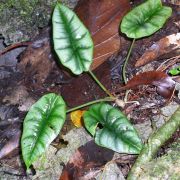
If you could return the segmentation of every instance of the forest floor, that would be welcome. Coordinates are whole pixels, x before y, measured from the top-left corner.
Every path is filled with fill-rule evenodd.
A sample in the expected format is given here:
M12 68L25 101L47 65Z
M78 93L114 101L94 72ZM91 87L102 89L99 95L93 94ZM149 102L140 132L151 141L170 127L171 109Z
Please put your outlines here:
M105 94L88 74L83 74L77 77L73 75L59 64L56 57L51 40L51 27L49 26L42 29L39 34L29 40L30 44L26 47L15 48L10 51L0 55L0 179L55 179L71 177L71 179L107 179L112 176L116 179L125 179L137 156L133 155L119 154L107 149L97 146L92 138L83 127L79 128L75 127L69 116L59 136L53 141L43 157L33 164L33 167L27 175L25 166L22 160L20 145L20 140L23 121L31 105L37 101L40 97L49 92L53 92L63 96L69 108L97 99L105 97ZM137 80L138 87L131 90L128 95L127 100L139 102L137 103L129 103L122 107L118 107L127 115L131 122L136 128L143 142L146 142L150 134L154 132L166 122L180 105L180 76L170 76L169 70L180 66L180 57L179 59L180 45L179 31L180 29L179 14L180 6L169 1L165 4L171 6L173 10L173 14L162 29L151 36L136 41L130 60L127 67L127 75L129 79L140 73L151 71L161 71L167 74L176 84L175 88L171 94L167 98L157 91L158 86L154 86L152 78L150 73L150 82L146 83L146 79ZM119 34L120 43L118 51L105 59L99 64L95 60L96 67L93 71L101 82L107 87L112 94L117 95L119 99L123 100L126 92L119 89L123 86L122 75L122 68L131 40L127 39L123 34ZM160 157L168 152L173 143L179 143L180 134L179 129L164 146L159 151L157 157ZM149 58L146 56L151 56L151 62L137 67L136 62L141 58ZM177 43L175 49L170 42L164 48L165 40L171 35ZM3 37L0 41L0 49L3 50L5 46ZM136 1L130 5L135 6L141 2ZM151 48L158 45L159 50ZM110 48L110 45L105 47L106 49ZM159 81L160 85L165 82Z

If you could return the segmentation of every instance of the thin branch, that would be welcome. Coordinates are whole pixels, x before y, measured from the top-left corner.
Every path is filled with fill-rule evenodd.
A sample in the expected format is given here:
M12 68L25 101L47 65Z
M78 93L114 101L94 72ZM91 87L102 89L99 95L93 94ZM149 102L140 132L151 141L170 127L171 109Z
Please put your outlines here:
M9 51L13 50L13 49L25 46L30 46L28 45L32 44L32 42L18 42L20 43L13 44L7 47L0 52L0 56L8 52Z

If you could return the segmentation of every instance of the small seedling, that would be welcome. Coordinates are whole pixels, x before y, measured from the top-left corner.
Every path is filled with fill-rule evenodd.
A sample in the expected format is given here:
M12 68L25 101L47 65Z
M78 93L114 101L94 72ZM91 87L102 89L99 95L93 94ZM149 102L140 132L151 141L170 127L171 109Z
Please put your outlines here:
M171 76L172 75L173 76L180 75L180 65L179 67L171 69L169 72Z
M53 36L54 48L59 58L59 62L72 71L73 74L78 75L84 72L88 72L90 75L108 96L102 99L92 101L74 108L66 110L66 106L62 97L52 93L45 95L31 107L25 118L23 128L23 132L21 140L21 145L23 157L27 168L28 169L33 162L43 153L59 133L64 123L67 113L92 105L83 115L85 127L94 138L96 143L101 146L108 148L120 153L135 154L139 154L143 145L134 127L132 126L127 118L119 109L115 108L107 103L108 101L112 102L118 99L112 95L97 78L90 69L93 59L93 51L94 45L90 33L74 12L65 6L59 3L55 7L52 19L53 25ZM148 0L148 1L139 6L127 14L123 19L121 26L121 31L127 34L128 37L133 38L133 42L124 65L123 75L125 83L127 82L125 75L125 68L132 49L132 47L136 39L150 35L161 28L167 19L171 14L171 8L162 6L162 5L160 0ZM103 128L99 129L97 124L101 124Z

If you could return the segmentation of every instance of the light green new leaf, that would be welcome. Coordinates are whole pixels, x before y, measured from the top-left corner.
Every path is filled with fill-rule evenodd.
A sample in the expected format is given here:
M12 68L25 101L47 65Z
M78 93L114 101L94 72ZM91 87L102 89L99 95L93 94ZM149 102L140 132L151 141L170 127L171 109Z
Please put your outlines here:
M75 13L67 7L59 3L57 3L56 7L55 7L52 20L53 24L53 34L54 48L62 64L71 70L74 74L78 75L85 71L88 71L92 62L93 58L93 42L90 35L89 31L87 29L79 19Z
M95 137L95 142L99 145L113 150L120 153L137 154L139 154L141 149L142 149L142 143L138 136L137 132L134 128L130 123L125 115L117 109L112 106L108 104L103 103L99 103L99 104L92 105L89 110L84 113L83 117L85 126L90 133ZM97 127L99 123L103 126L102 130Z
M64 123L66 115L66 106L64 100L59 96L53 93L52 93L45 95L38 100L30 109L28 113L25 118L23 125L23 132L21 140L21 146L23 158L27 168L41 155L42 155L53 140L56 138L60 131Z
M129 38L134 38L136 39L151 35L155 32L159 30L163 26L167 19L171 16L172 12L172 10L170 7L162 6L162 4L161 0L147 0L146 2L136 7L132 10L123 18L120 28L121 28L121 32L126 34Z
M175 76L180 74L180 65L179 67L171 69L169 72L171 75Z

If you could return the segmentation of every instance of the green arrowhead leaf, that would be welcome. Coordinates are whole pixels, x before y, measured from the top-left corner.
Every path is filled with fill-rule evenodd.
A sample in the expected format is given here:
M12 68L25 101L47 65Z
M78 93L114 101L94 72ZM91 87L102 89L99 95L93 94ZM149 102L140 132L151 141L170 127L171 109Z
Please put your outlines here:
M66 114L66 107L65 103L61 97L53 93L52 93L45 95L38 100L30 109L28 113L25 118L23 125L23 132L21 140L21 146L23 158L27 168L41 155L42 155L50 144L56 137L59 133L64 123Z
M134 38L136 39L151 35L155 32L159 30L163 26L167 19L171 16L172 12L172 10L170 7L162 6L161 0L147 0L147 1L140 5L136 7L132 10L123 18L120 28L121 28L121 32L126 34L129 38Z
M95 142L99 145L113 150L120 153L137 154L139 154L141 149L142 149L142 143L138 136L137 132L134 128L130 123L124 114L117 109L112 106L108 104L103 103L99 103L99 104L92 105L89 110L85 112L83 116L84 120L85 126L92 136L93 135L95 138ZM97 127L99 123L103 126L102 130Z
M56 7L55 7L52 19L53 25L53 35L54 47L57 54L62 64L71 70L74 74L78 75L82 73L84 71L88 71L92 62L93 58L93 42L90 35L89 31L87 29L79 19L75 13L67 7L59 3L57 3Z

